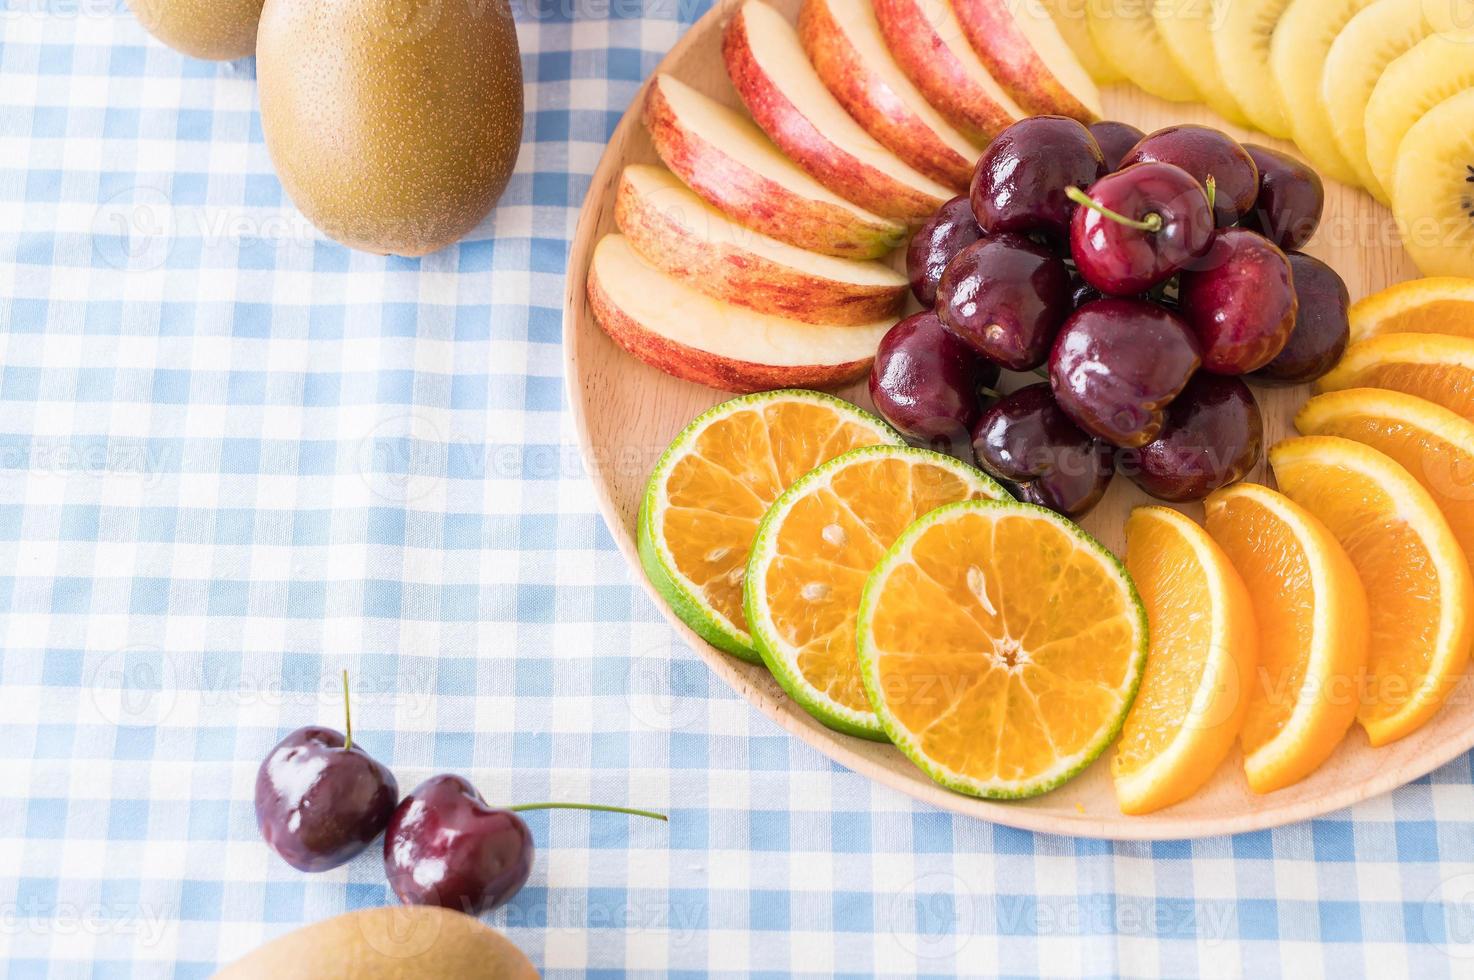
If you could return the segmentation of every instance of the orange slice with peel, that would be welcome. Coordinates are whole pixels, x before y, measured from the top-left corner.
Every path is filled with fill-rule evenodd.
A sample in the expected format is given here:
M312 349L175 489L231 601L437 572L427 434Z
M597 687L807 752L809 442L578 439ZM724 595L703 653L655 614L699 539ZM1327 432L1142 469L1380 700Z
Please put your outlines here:
M1356 715L1373 746L1385 744L1411 733L1436 713L1465 670L1474 633L1470 607L1474 604L1474 581L1461 548L1430 494L1392 458L1359 442L1332 436L1304 436L1279 442L1268 455L1281 491L1320 519L1343 546L1367 591L1369 620L1367 683Z
M844 733L880 740L887 738L864 690L856 652L855 625L862 590L870 572L907 525L942 505L970 499L1007 499L1004 488L974 468L943 454L911 447L875 446L853 450L822 465L790 486L769 511L759 529L745 576L745 615L758 652L786 692L821 722Z
M1366 593L1354 567L1339 543L1323 523L1286 496L1258 484L1240 483L1215 492L1205 500L1206 528L1233 564L1248 592L1256 623L1258 660L1251 683L1245 688L1246 713L1240 736L1246 777L1251 790L1263 794L1298 782L1319 767L1333 753L1356 718L1367 656L1368 620Z
M1126 524L1127 548L1126 565L1145 605L1150 633L1150 645L1141 686L1125 724L1111 763L1118 803L1127 815L1151 812L1184 800L1206 783L1230 751L1242 725L1257 648L1257 633L1249 594L1222 548L1194 521L1171 508L1152 506L1135 508Z
M901 534L871 574L863 592L857 626L857 645L865 688L888 736L915 764L941 785L963 793L992 798L1026 798L1056 787L1082 771L1117 735L1139 684L1147 646L1147 623L1139 598L1123 565L1078 526L1045 508L1009 501L971 501L944 506L926 515Z
M1434 402L1466 418L1474 419L1474 338L1420 333L1395 333L1374 337L1351 345L1337 366L1317 382L1316 391L1322 392L1364 387L1399 391Z
M1399 392L1379 389L1349 389L1323 394L1312 399L1296 414L1295 425L1302 434L1340 436L1371 446L1399 463L1433 498L1469 560L1474 567L1474 423L1434 403Z
M832 458L861 446L900 443L899 437L880 420L835 397L812 391L791 389L747 395L724 402L697 418L667 448L650 477L637 521L637 542L642 566L657 591L681 620L714 646L743 659L758 662L742 607L744 571L760 522L776 498L799 477Z
M1458 277L1427 277L1403 282L1365 297L1352 305L1349 312L1351 336L1353 342L1391 333L1428 333L1467 337L1474 337L1474 279Z

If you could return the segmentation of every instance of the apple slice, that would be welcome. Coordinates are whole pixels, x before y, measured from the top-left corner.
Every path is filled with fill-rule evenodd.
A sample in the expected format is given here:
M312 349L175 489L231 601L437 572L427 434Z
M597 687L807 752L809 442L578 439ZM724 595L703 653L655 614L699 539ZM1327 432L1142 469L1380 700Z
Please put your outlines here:
M819 324L862 324L899 316L909 287L907 278L883 263L839 258L800 249L740 226L709 205L662 167L633 164L623 170L616 193L615 220L631 246L649 263L718 299L767 313Z
M965 39L948 0L873 0L873 9L881 34L899 66L926 98L951 123L970 138L984 144L1026 114L1001 87Z
M853 259L876 259L889 253L905 239L906 225L864 210L824 187L782 154L749 119L663 73L651 80L644 106L644 121L656 150L665 164L702 198L740 224L797 247Z
M980 149L947 122L906 77L888 51L877 22L871 0L803 0L797 28L802 45L822 82L852 117L878 141L918 171L959 191L967 189Z
M886 217L918 221L933 214L955 192L912 168L868 134L827 90L805 55L796 30L780 13L759 0L749 0L739 8L724 32L723 52L728 74L755 121L792 160L836 194Z
M1065 40L1047 10L1038 2L1011 0L951 0L964 35L990 71L1022 107L1030 113L1067 115L1088 123L1101 119L1102 110L1098 88Z
M890 318L862 326L817 325L759 313L717 300L643 261L621 235L610 234L599 241L590 264L587 289L591 308L601 327L618 344L641 361L676 377L726 391L747 392L787 387L828 387L852 381L866 373L882 336L895 322Z

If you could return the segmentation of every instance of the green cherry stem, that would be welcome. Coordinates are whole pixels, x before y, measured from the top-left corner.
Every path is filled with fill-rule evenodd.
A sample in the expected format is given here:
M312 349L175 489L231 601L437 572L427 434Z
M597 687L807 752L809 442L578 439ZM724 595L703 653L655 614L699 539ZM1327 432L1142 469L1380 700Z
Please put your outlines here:
M653 811L615 806L561 802L541 802L510 806L505 808L514 812L544 809L563 809L618 813L643 817L668 822L668 817L664 814Z
M342 749L346 752L352 748L352 742L351 713L349 695L349 685L348 672L345 668L342 672L342 681L344 697L345 723L345 743Z
M1095 201L1079 188L1074 186L1070 186L1066 188L1066 195L1079 205L1085 206L1122 225L1138 230L1153 233L1160 231L1164 221L1158 213L1151 213L1141 220L1129 218Z
M980 386L978 390L981 395L987 398L994 399L1000 399L1004 397L1002 392L991 387L984 386Z
M1210 212L1214 209L1216 197L1216 180L1211 174L1206 181L1206 195Z

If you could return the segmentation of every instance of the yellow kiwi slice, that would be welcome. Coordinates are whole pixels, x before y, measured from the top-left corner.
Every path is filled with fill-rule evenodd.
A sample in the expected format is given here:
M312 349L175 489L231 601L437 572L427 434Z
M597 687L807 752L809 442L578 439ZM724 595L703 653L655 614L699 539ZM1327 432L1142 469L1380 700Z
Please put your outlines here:
M1334 41L1326 57L1321 79L1321 94L1336 145L1365 188L1383 203L1390 203L1390 196L1372 169L1366 150L1365 112L1368 99L1386 67L1429 33L1432 28L1420 7L1405 0L1378 0L1351 18Z
M1127 79L1150 94L1172 101L1195 102L1201 99L1197 87L1171 56L1152 16L1153 0L1086 0L1085 6L1090 32L1098 50Z
M1397 153L1392 190L1394 210L1405 247L1425 276L1474 276L1474 89L1469 89L1437 105L1409 128Z
M1290 136L1290 124L1269 64L1272 36L1281 17L1292 0L1213 0L1213 44L1224 83L1255 127L1272 136L1286 138Z
M1369 163L1376 177L1396 200L1392 186L1400 144L1412 125L1431 109L1446 99L1474 86L1474 34L1431 33L1389 64L1377 82L1368 101L1364 119Z
M1353 185L1358 183L1356 172L1339 150L1332 134L1331 122L1321 97L1321 79L1326 56L1337 35L1350 19L1372 0L1294 0L1282 16L1272 39L1270 63L1290 125L1292 136L1301 151L1322 176Z

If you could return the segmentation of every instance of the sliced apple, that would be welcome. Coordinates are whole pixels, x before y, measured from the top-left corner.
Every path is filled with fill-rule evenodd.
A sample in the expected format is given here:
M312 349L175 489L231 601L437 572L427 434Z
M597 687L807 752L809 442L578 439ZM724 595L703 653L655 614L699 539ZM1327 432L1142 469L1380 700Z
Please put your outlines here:
M616 194L615 219L630 245L649 263L716 298L763 312L813 323L862 324L897 316L904 305L909 283L905 276L883 263L839 258L804 250L745 228L711 207L663 167L631 164L622 173Z
M794 26L773 8L757 0L749 0L739 8L724 32L723 52L728 74L752 117L785 154L831 191L865 208L890 218L918 221L932 214L955 193L948 187L914 169L874 139L846 111L824 85L805 54Z
M717 300L642 260L622 235L610 234L598 242L590 265L587 290L592 311L601 328L618 344L641 361L676 377L726 391L747 392L787 387L829 387L855 380L867 371L881 337L894 324L891 318L867 325L817 325L764 314Z
M1060 33L1049 13L1039 3L1025 0L951 0L966 38L990 71L1022 107L1032 113L1067 115L1088 123L1102 118L1102 110L1098 88Z
M949 0L873 0L873 9L884 40L899 66L933 106L967 136L983 144L1027 114L1002 88L966 40Z
M667 166L706 201L741 224L795 246L835 256L858 259L880 258L904 241L906 225L864 210L826 188L782 154L749 119L665 74L653 78L644 104L644 121L658 154Z
M800 41L820 79L855 121L880 143L918 171L958 191L966 189L981 150L943 118L900 70L887 48L877 22L871 0L804 0L797 23Z
M1043 5L1050 15L1061 35L1091 77L1100 85L1122 81L1126 78L1099 50L1090 32L1084 0L1042 0Z
M1201 96L1191 77L1180 68L1164 40L1153 17L1154 0L1086 0L1087 20L1097 47L1128 80L1150 94L1169 101L1190 102L1200 101Z

